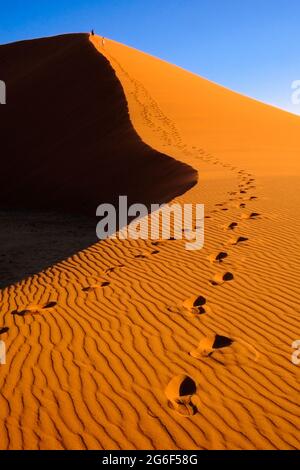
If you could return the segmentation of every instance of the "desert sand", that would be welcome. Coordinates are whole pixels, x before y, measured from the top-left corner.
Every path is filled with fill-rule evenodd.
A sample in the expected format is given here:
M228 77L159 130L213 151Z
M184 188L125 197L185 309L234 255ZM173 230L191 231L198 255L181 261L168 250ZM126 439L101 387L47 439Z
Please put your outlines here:
M179 239L159 242L110 240L94 244L0 291L0 338L7 346L6 365L0 365L0 449L296 449L300 447L300 425L299 402L300 368L291 363L292 343L300 337L299 314L299 242L300 118L240 95L165 62L111 40L79 34L0 46L4 77L12 104L1 108L1 127L5 132L1 154L1 188L4 208L35 210L60 209L93 217L100 202L113 202L120 193L128 194L132 202L205 203L205 247L190 253Z

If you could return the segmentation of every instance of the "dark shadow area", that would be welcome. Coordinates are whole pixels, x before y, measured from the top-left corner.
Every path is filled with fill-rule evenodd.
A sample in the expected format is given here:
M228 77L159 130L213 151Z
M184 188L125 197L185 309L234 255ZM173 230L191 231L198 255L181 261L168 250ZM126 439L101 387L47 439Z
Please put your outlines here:
M196 393L197 387L197 386L193 379L189 377L186 377L183 381L180 386L179 395L181 397L192 395Z
M242 243L248 241L248 238L244 237L239 237L237 240L237 244L240 243Z
M13 210L4 212L0 211L0 289L41 271L59 261L67 258L86 247L91 245L97 241L95 229L95 219L81 215L65 214L52 212L30 211L18 211Z
M0 335L7 333L9 330L9 328L7 327L2 327L4 328L0 328Z
M151 204L167 202L191 188L197 180L197 172L189 166L160 153L143 143L135 131L129 118L128 107L123 89L108 61L91 44L87 34L73 34L22 42L0 46L0 61L1 79L7 83L7 104L0 107L1 168L0 178L1 212L0 224L1 239L1 288L5 287L52 265L87 247L96 241L95 228L99 219L95 216L98 205L105 203L113 204L117 208L120 195L128 195L128 204L143 203L149 208Z
M223 279L226 282L232 281L234 278L233 274L229 272L228 272L224 274Z
M232 345L234 341L233 340L229 338L224 336L216 335L215 341L213 345L213 349L222 349L228 347Z
M195 301L193 305L195 307L200 307L206 304L206 298L202 297L204 296L199 296Z
M216 261L220 262L220 263L229 256L228 255L226 252L220 252L216 257Z

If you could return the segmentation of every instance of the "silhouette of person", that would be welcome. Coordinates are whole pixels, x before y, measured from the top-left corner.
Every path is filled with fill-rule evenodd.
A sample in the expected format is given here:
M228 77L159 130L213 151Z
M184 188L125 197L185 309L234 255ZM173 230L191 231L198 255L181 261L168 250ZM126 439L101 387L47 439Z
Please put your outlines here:
M94 29L91 30L91 35L94 36Z
M105 42L106 42L104 37L102 37L102 46L104 47L105 46Z

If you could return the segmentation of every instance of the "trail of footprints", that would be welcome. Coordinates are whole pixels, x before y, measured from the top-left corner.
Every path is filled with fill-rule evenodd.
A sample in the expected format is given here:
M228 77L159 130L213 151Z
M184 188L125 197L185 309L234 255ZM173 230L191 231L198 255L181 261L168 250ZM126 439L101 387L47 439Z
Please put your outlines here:
M237 190L228 192L229 200L215 204L216 208L204 217L211 220L218 211L229 212L231 207L245 210L248 203L258 198L248 192L255 189L255 180L252 175L229 164L224 164L217 158L201 148L193 147L189 150L183 142L179 133L172 121L163 114L158 105L140 82L131 78L119 63L114 58L110 57L120 70L132 84L134 97L140 107L146 125L159 134L165 146L174 146L178 148L187 156L194 156L204 162L214 165L219 165L237 174L239 182ZM175 411L181 416L193 416L199 411L193 400L197 391L197 385L193 378L183 374L173 377L165 389L165 394L169 408ZM190 357L196 359L210 358L218 350L230 347L235 340L215 334L210 337L202 338L196 350L190 352ZM186 300L178 307L168 307L167 312L183 314L196 319L211 312L207 298L202 295L196 295ZM58 303L54 301L41 305L30 305L24 308L11 312L13 316L22 317L30 315L41 315L47 312L51 312ZM239 246L249 240L245 236L236 234L239 227L239 222L235 220L221 227L224 231L233 234L228 240L227 247ZM234 281L234 274L225 270L216 272L210 280L210 285L221 289L224 284ZM82 286L81 291L87 294L98 291L104 291L111 286L111 282L104 277L96 280L88 285ZM133 253L132 260L146 261L152 257L161 253L157 247L163 246L167 241L161 242L152 242L153 250ZM219 252L209 255L208 260L212 266L221 266L230 255L226 250L221 248ZM254 212L241 212L240 217L241 221L250 221L257 218L261 215ZM108 275L120 269L126 268L126 265L121 264L108 268L103 275ZM10 328L3 326L0 330L0 336L9 332ZM173 237L168 242L176 241ZM155 125L157 121L161 123L159 126Z
M184 375L180 375L172 378L165 390L165 394L169 408L180 415L188 417L195 415L199 410L193 400L197 390L197 385L193 378ZM217 335L202 338L196 350L190 352L190 357L197 359L209 358L218 350L230 347L235 340ZM197 295L185 300L180 307L169 307L167 312L185 314L194 318L198 318L211 312L207 298L202 295ZM48 311L52 312L58 302L50 301L45 304L30 305L24 308L11 312L12 316L19 317L41 315ZM235 197L231 198L234 202L238 202L241 195L245 198L249 191L255 188L253 184L254 180L251 175L242 171L238 171L239 179L243 182L239 184L240 190L236 192L230 192L229 195ZM210 281L211 285L218 288L229 282L234 281L234 274L227 271L215 272ZM104 278L97 280L93 283L82 287L82 291L86 293L104 290L111 286L111 282ZM221 266L230 255L227 250L221 250L208 256L208 260L212 266ZM132 259L144 261L160 253L159 249L154 249L149 251L134 252ZM249 240L243 236L235 235L228 239L227 246L237 246ZM248 221L255 219L261 215L254 212L245 213L243 211L240 216L241 220ZM230 232L236 232L239 226L238 222L234 221L226 225L222 226L223 230ZM107 269L104 274L109 274L114 272L119 269L126 268L126 265L120 264ZM226 202L215 204L220 210L229 209ZM2 327L0 330L0 336L9 332L9 327ZM161 241L152 242L152 246L156 248L164 245ZM205 158L209 161L216 162L215 157L205 154ZM247 197L248 202L257 199L252 195ZM244 210L246 203L239 203L238 207ZM175 241L175 238L170 238L169 242ZM206 216L212 218L212 215Z
M32 304L22 309L12 311L11 314L14 316L24 317L26 315L39 315L43 313L44 311L51 310L57 305L57 301L50 301L47 303L42 305L38 304Z
M193 400L197 390L197 385L193 379L185 375L180 375L172 378L165 390L165 395L168 400L169 406L179 414L185 416L191 416L199 412ZM257 199L255 195L248 195L248 193L256 188L255 184L255 180L252 175L242 170L238 170L239 185L237 191L232 191L228 193L230 197L228 202L222 202L215 205L216 209L209 214L216 214L219 211L230 211L230 202L232 206L242 210L246 208L248 203ZM196 359L210 358L217 350L228 348L234 343L233 339L222 336L216 334L209 337L202 338L196 350L190 352L190 356ZM181 308L169 308L168 311L172 313L186 312L195 318L205 314L209 314L210 310L208 303L207 298L202 295L197 295L188 299L183 302ZM221 271L214 274L210 282L211 285L217 288L224 285L225 283L234 281L234 274L227 271ZM219 252L209 255L208 260L212 266L217 265L221 265L229 256L228 251L220 250ZM235 167L223 164L216 158L200 149L200 157L203 161L219 164L233 171L237 171ZM240 245L248 241L247 237L241 235L233 234L228 240L226 244L227 247ZM241 221L248 221L259 218L260 214L253 212L241 212L240 217ZM239 226L238 221L233 221L228 224L222 226L223 230L227 232L236 232ZM207 215L206 218L212 218L212 215Z

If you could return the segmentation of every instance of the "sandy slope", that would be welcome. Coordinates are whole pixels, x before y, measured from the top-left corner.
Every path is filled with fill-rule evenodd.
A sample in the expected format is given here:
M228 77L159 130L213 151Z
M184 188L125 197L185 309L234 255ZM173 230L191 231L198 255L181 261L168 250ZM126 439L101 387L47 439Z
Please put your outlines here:
M165 241L154 247L151 242L110 241L99 243L67 260L29 279L1 291L1 321L10 331L0 336L8 343L7 366L0 366L0 390L1 448L115 449L152 448L248 449L299 448L299 368L291 363L291 342L300 338L299 315L299 162L299 118L239 96L173 66L111 41L106 41L104 49L96 36L93 41L97 49L108 59L123 87L128 102L131 121L140 137L157 152L169 155L199 171L199 183L179 198L179 202L200 202L206 205L205 249L197 252L186 252L183 241ZM188 392L194 396L177 403L178 412L168 406L168 400L176 399L177 375L190 377ZM192 314L182 303L192 296L202 296L203 315ZM200 353L217 344L204 338L216 334L227 338L209 357ZM220 273L232 273L233 280L218 285ZM179 414L196 409L197 413L187 418ZM224 255L222 263L213 260L221 251ZM19 314L26 308L26 315L11 314L16 309Z
M10 209L1 214L0 244L5 247L0 266L0 288L5 287L56 263L91 245L97 241L95 229L95 208L102 202L116 204L119 195L126 194L130 203L137 202L149 203L167 201L191 187L197 179L196 170L162 153L156 151L143 143L130 122L127 104L123 89L107 59L98 53L85 34L73 34L0 46L0 58L1 78L6 81L8 93L8 105L0 107L1 164L0 179L1 209ZM56 213L63 209L74 214ZM31 210L26 221L26 208ZM50 208L51 214L45 212Z
M0 46L1 77L6 83L8 94L8 105L1 108L0 120L1 132L1 149L4 156L0 178L2 205L43 209L47 208L83 212L94 217L96 208L102 201L116 203L119 194L127 193L129 201L158 202L168 200L191 186L197 177L196 172L182 163L176 162L170 157L159 153L143 143L130 122L125 96L121 85L105 57L99 54L84 34L73 34L21 42ZM11 173L14 178L7 178ZM164 183L169 178L169 184ZM151 183L157 181L157 186Z

